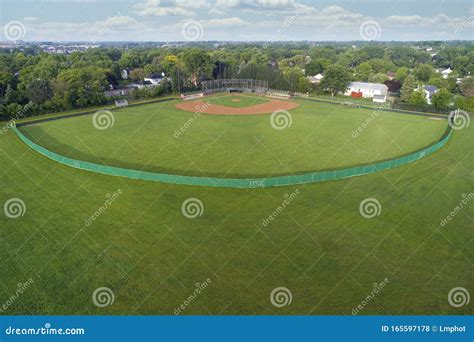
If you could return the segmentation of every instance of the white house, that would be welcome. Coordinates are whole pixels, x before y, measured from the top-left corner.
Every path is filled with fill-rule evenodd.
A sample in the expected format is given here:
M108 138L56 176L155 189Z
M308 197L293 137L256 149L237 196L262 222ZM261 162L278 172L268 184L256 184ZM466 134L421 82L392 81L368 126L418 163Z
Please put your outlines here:
M309 76L307 77L309 81L313 84L319 84L323 78L324 76L322 74L318 74L314 76Z
M448 77L453 71L450 67L447 69L441 70L441 74L444 79L448 78Z
M149 82L154 86L156 86L160 84L163 79L165 75L163 72L161 75L155 74L150 75L148 78L144 78L144 81L148 81Z
M431 104L431 100L433 95L440 90L435 86L430 85L426 85L422 87L422 89L424 93L427 104Z
M388 87L384 84L373 83L357 82L352 82L348 86L344 95L350 96L354 93L360 94L365 98L373 98L373 102L379 102L381 103L386 102L388 95Z

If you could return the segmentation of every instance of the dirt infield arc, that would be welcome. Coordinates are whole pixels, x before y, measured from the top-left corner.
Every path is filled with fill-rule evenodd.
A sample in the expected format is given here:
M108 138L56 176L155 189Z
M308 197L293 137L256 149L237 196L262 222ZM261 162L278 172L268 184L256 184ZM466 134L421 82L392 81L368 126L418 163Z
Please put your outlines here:
M223 115L245 115L268 114L280 110L291 110L298 107L298 103L290 101L271 99L269 102L241 108L232 107L214 104L200 100L196 101L187 101L175 105L176 108L191 112L198 112L206 114Z

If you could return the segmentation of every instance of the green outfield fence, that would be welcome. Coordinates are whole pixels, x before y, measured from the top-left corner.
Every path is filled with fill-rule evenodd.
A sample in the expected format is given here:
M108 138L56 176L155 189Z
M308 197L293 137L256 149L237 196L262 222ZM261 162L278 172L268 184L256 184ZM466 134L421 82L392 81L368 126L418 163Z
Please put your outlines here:
M184 185L188 185L233 188L261 188L279 186L285 186L341 179L374 173L398 167L423 158L433 153L445 145L452 135L452 131L449 125L442 137L435 143L423 149L407 155L393 159L361 166L357 166L343 169L307 173L299 175L291 175L274 177L247 179L225 178L201 177L155 173L123 168L108 166L72 159L53 152L43 147L38 145L26 137L17 127L13 127L13 129L20 139L31 148L42 155L62 164L76 168L103 174L142 180Z

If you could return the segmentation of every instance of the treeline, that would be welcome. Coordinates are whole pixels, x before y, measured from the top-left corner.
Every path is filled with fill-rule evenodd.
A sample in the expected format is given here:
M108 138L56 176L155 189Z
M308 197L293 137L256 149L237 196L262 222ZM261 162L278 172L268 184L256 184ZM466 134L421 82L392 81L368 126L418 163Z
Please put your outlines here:
M388 71L393 73L391 83L396 102L412 106L427 106L426 101L420 89L421 85L433 85L440 89L433 100L433 106L441 110L456 107L474 112L474 81L474 48L472 43L458 43L454 45L424 42L418 46L402 44L378 44L356 47L346 44L315 46L305 43L257 45L253 44L232 44L216 47L212 45L161 48L143 47L124 48L112 47L95 48L66 55L48 54L35 47L22 48L11 50L0 50L0 118L17 117L19 112L23 116L103 105L115 99L105 95L108 90L143 84L143 79L155 74L166 75L165 80L155 87L142 87L126 94L129 99L151 98L173 93L177 94L198 89L203 80L223 78L244 78L268 80L271 88L291 91L335 94L344 90L349 81L359 81L381 83L389 81ZM312 85L307 78L320 73L325 76L320 85ZM436 69L450 68L454 71L445 79Z

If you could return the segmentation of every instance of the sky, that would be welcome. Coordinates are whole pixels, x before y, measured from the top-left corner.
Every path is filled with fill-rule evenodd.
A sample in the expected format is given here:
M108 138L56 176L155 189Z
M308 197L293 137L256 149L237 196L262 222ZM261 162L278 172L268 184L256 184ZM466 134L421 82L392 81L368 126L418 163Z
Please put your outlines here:
M302 40L321 41L375 40L382 41L401 40L472 40L474 36L474 0L466 0L322 0L140 0L0 0L0 41L85 41L90 42L113 41L274 41Z

